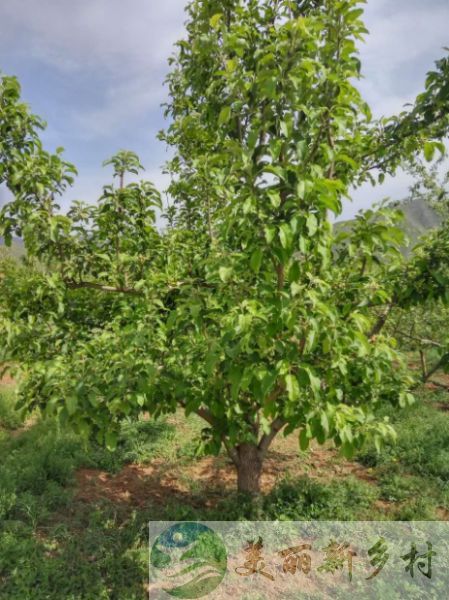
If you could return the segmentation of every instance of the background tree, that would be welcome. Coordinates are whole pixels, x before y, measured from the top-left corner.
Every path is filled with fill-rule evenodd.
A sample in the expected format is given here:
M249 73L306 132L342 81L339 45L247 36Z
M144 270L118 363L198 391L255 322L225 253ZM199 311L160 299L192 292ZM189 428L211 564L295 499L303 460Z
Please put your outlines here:
M356 44L365 34L359 1L212 1L190 3L186 40L179 42L169 78L170 100L166 110L173 123L161 136L177 150L168 168L172 175L170 225L163 233L154 228L154 209L160 206L159 194L147 183L106 187L98 206L75 205L68 216L54 215L54 204L41 201L39 191L12 176L16 163L10 150L2 156L3 177L16 197L1 213L0 226L11 235L27 230L26 245L44 266L31 277L8 267L1 279L0 331L7 343L1 350L4 360L19 362L24 375L21 390L24 405L56 413L79 430L113 446L120 421L147 410L154 418L181 407L204 418L203 448L217 454L223 444L237 469L239 491L258 493L264 458L277 433L298 431L303 450L313 440L334 440L348 458L369 436L379 443L395 433L387 421L375 419L375 407L384 402L409 404L412 382L404 361L384 327L394 306L416 304L433 292L444 298L446 282L428 276L426 251L412 257L410 269L399 250L403 239L395 214L384 209L360 215L351 231L335 231L330 214L339 215L352 186L393 173L407 158L444 149L439 140L447 133L447 62L441 60L412 109L397 117L375 121L355 85L361 74ZM52 170L47 160L43 169L51 199L62 191L68 165L58 162L59 170ZM23 108L21 118L28 124L28 138L16 140L17 153L26 160L28 139L34 153L41 157L35 123ZM139 166L136 156L122 153L112 160L118 179ZM20 106L17 96L3 97L2 122ZM442 236L439 250L434 243L427 248L443 265Z

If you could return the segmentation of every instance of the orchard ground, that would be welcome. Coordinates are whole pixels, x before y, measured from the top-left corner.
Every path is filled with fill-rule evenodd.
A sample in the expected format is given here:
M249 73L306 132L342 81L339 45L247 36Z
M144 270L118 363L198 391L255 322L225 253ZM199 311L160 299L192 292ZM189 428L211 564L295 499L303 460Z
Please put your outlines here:
M236 520L240 519L411 520L449 520L449 395L444 389L431 384L419 391L419 400L414 406L402 411L384 409L399 431L397 445L387 445L380 454L369 445L351 463L340 457L335 449L314 445L308 453L299 452L296 435L279 439L270 451L263 479L263 498L255 506L235 495L235 473L226 456L204 457L196 455L196 440L203 425L197 417L185 419L181 413L156 423L148 419L123 425L117 452L111 453L94 444L87 444L52 421L42 421L38 416L23 422L14 407L14 382L4 379L0 394L0 449L3 459L0 469L0 587L3 600L105 598L132 600L146 597L147 565L147 524L149 520Z

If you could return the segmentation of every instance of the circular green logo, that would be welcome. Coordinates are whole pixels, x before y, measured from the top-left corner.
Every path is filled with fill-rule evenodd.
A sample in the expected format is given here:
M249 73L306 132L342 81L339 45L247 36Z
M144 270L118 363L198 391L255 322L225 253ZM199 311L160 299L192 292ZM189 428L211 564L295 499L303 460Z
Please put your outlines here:
M150 561L155 570L158 580L163 582L163 590L173 597L184 599L198 599L214 591L221 583L226 573L227 565L227 552L221 537L208 527L199 523L188 522L173 525L158 536L152 547Z

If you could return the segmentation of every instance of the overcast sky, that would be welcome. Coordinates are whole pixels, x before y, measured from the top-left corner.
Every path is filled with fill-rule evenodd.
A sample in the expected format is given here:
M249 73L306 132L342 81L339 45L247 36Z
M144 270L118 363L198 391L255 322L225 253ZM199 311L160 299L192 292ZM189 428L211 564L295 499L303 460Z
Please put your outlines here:
M94 202L111 174L100 167L102 161L122 148L136 150L147 170L146 176L163 189L166 182L161 174L161 167L167 157L165 146L156 139L156 134L164 125L162 104L166 93L163 82L172 45L183 33L185 0L4 0L0 0L0 69L3 73L17 75L22 83L24 97L35 112L48 120L45 143L51 150L61 145L66 148L66 157L79 168L79 178L68 198ZM399 110L422 89L425 75L449 44L449 0L368 0L365 19L371 34L361 49L364 77L361 88L376 115L389 115ZM407 195L408 181L403 174L379 188L368 187L358 191L352 204L345 209L344 217L349 217L360 209L383 197L401 198Z

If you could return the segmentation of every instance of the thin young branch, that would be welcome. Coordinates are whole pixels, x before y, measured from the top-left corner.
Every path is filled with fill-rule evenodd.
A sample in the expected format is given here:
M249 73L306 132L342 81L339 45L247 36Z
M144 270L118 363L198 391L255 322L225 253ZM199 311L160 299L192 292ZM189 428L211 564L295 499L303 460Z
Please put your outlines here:
M368 336L369 340L376 336L381 332L387 321L393 309L395 302L391 301L387 307L383 310L377 321L374 325Z
M224 445L229 456L236 467L238 467L240 463L240 460L239 455L236 449L232 447L226 438L223 435L222 439L223 445Z
M432 340L424 338L419 338L415 336L406 333L400 330L399 329L396 333L399 335L411 340L419 343L422 345L428 345L433 346L439 348L443 348L445 347L441 344Z
M421 123L415 122L414 126L410 126L408 130L397 138L392 138L388 141L385 140L379 141L378 145L371 151L362 155L362 159L365 165L363 173L376 169L381 170L387 167L397 157L389 155L386 159L377 162L377 155L380 150L384 153L386 149L389 149L395 146L397 147L409 138L417 135L417 133L420 129ZM442 116L433 121L433 125L437 125L442 120ZM396 129L400 132L400 126L404 123L400 123ZM374 160L369 161L370 157Z
M360 277L364 277L366 271L367 265L367 258L365 255L362 260L362 262L360 272Z
M66 286L71 289L93 289L105 292L106 293L115 293L139 296L143 297L144 295L143 291L133 288L125 286L111 286L94 282L78 281L80 282L70 281L64 281ZM165 291L169 292L177 290L186 285L198 285L205 288L213 288L213 285L203 281L192 281L179 282L175 285L168 286Z
M428 378L428 373L426 357L424 352L421 348L419 352L420 356L421 365L423 381L425 382Z
M448 355L444 354L440 359L434 366L433 368L428 371L426 377L425 381L427 381L443 366L446 361L447 363Z
M276 267L277 277L277 287L278 291L282 291L285 285L285 272L284 267L283 265L279 263Z
M73 289L93 289L105 292L106 293L116 293L132 295L139 296L143 296L143 293L140 291L132 288L126 287L117 287L105 285L93 282L78 282L66 281L65 283L68 288Z
M424 383L433 383L436 385L440 385L445 388L449 390L449 387L442 384L438 384L437 382L431 380L431 378L443 365L448 359L448 355L446 354L441 357L441 358L434 366L431 370L427 371L425 377L422 377L420 382L416 383L412 388L413 390L417 388Z

